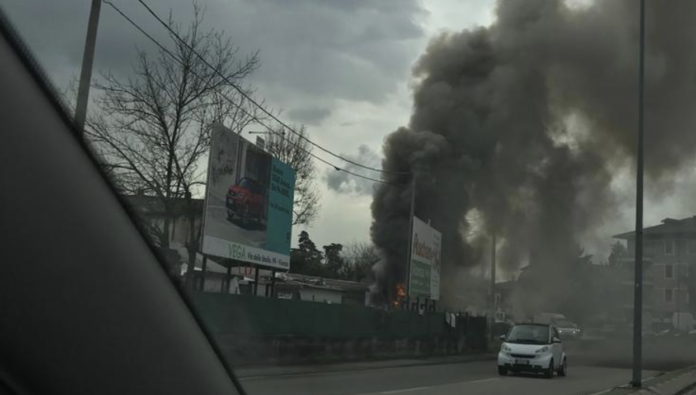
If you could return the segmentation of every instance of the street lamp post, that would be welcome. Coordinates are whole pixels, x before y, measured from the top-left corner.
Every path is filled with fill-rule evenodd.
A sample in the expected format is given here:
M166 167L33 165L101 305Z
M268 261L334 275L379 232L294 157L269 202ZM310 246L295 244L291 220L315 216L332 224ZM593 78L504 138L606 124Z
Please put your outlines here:
M406 257L407 257L406 268L406 299L410 308L411 301L410 299L411 293L411 268L413 245L413 231L415 210L416 188L416 180L415 173L412 173L411 186L411 195L409 211L408 244L407 242L408 249Z
M490 321L489 336L492 341L494 337L495 316L497 310L496 299L496 241L496 236L494 233L491 238L491 249L490 286L490 301L489 299L490 307L489 314L490 318L489 323Z
M682 264L676 264L676 278L677 286L675 298L676 310L676 329L681 331L681 320L682 300L681 296L682 292L682 286L688 284L688 280L687 275L682 268ZM688 287L684 287L684 294L688 293Z
M639 65L639 86L638 109L638 132L636 178L637 183L636 206L636 216L635 259L634 268L635 272L634 295L633 340L633 356L632 387L641 388L642 358L642 297L643 275L643 170L644 166L643 157L643 145L644 79L645 4L645 0L640 0L640 7Z

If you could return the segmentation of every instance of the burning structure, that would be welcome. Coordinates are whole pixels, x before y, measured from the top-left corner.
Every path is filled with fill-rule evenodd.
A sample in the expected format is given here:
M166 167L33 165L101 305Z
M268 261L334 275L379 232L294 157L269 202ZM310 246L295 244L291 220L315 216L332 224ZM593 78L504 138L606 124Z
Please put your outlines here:
M631 168L636 146L638 59L638 2L628 0L579 2L559 0L499 0L493 25L452 33L444 33L433 39L414 67L414 109L409 124L391 133L385 141L383 169L395 172L411 171L416 179L416 216L429 219L442 233L442 301L446 307L456 308L456 293L464 272L482 262L484 241L493 233L501 241L498 252L500 267L505 271L528 261L542 284L536 299L551 303L571 278L569 267L575 260L577 241L601 224L620 202L611 186L619 169ZM647 181L669 184L672 176L696 152L696 112L691 110L696 103L696 24L696 1L648 2L645 109ZM398 185L381 185L374 193L372 238L385 257L374 269L377 275L376 294L390 301L395 299L396 284L404 282L411 175L386 174L385 180ZM469 235L472 225L467 216L473 212L479 213L478 235Z

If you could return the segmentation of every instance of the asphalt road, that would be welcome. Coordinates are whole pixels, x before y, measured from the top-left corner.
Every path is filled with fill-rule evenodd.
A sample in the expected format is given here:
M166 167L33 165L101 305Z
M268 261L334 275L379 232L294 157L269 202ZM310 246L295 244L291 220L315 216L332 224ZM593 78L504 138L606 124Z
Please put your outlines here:
M533 394L572 395L584 395L595 394L618 385L623 385L629 381L631 373L629 369L586 366L569 366L569 375L565 377L555 377L551 380L535 376L498 376L494 360L440 365L427 365L367 370L266 377L260 376L243 378L242 382L249 395L378 395L398 394L419 395L443 395L456 394L479 395L513 394L518 395ZM646 371L643 377L649 377L658 373L653 371Z

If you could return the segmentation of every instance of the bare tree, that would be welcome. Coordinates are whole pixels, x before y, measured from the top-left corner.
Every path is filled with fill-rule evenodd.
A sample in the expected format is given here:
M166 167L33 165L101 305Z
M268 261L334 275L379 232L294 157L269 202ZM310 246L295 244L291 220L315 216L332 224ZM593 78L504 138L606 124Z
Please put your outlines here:
M150 230L161 247L168 247L174 219L184 216L188 221L188 273L193 273L201 228L196 223L196 217L200 215L200 205L195 204L193 197L199 195L204 184L206 168L204 158L209 149L211 124L219 122L233 130L239 131L260 117L258 109L246 100L231 84L242 89L248 94L253 93L244 80L259 67L258 52L245 57L239 55L239 48L221 31L201 29L205 12L194 2L192 23L185 27L175 23L170 15L167 23L186 44L171 35L173 45L169 50L177 59L161 49L154 54L138 49L130 78L122 78L109 73L103 74L96 86L99 90L96 98L97 110L88 120L86 135L105 162L119 188L129 195L138 192L157 197L165 211L165 219L160 223L150 223ZM197 54L207 60L217 71L210 68Z
M312 147L307 140L309 136L304 125L299 128L292 126L298 134L293 133L280 127L267 135L266 150L272 155L292 167L296 172L293 212L293 225L309 225L316 217L320 209L320 194L316 187L316 171L315 164L311 155Z
M344 246L341 252L341 255L353 274L353 280L358 281L372 277L372 268L381 258L375 245L369 242L360 242L354 241Z

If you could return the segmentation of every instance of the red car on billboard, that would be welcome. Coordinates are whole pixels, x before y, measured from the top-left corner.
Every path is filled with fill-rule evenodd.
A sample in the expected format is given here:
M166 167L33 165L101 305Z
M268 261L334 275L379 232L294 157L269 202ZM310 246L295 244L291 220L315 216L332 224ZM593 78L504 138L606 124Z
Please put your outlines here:
M226 199L227 216L230 221L236 217L240 219L243 225L247 225L252 219L260 224L264 216L266 190L262 185L252 178L247 177L243 177L235 184L229 187Z

